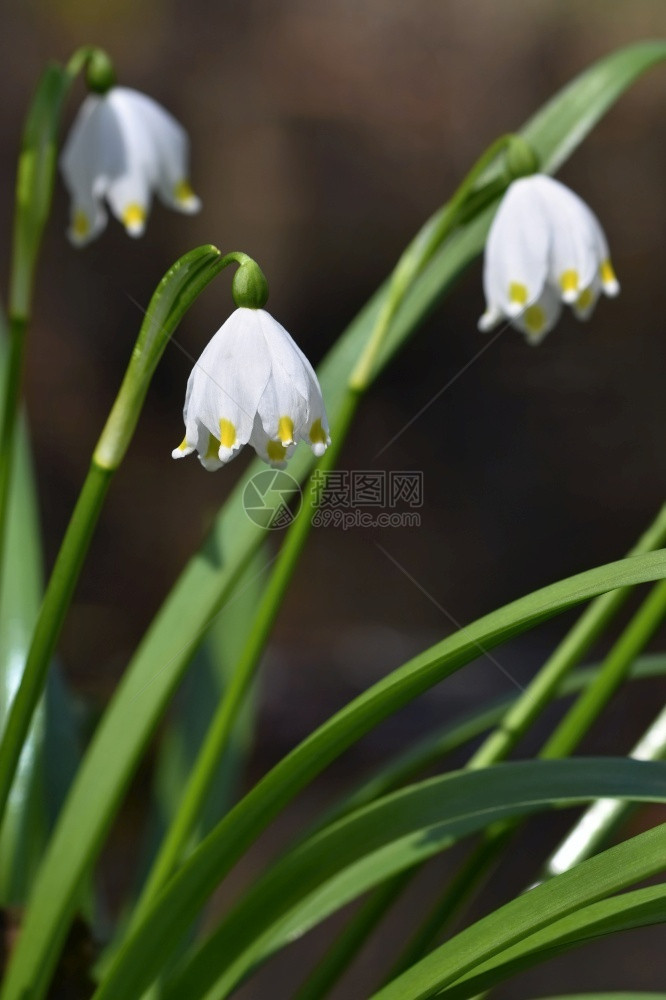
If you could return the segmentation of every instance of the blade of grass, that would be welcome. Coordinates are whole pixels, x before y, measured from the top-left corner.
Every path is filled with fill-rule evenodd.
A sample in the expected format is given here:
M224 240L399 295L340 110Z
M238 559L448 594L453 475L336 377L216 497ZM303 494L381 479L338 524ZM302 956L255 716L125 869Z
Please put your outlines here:
M639 794L643 780L650 789L648 797L666 798L666 764L656 764L653 774L639 773L634 762L635 778L630 778L630 761L589 759L552 762L531 761L500 765L480 772L464 771L440 776L402 790L352 814L292 850L261 877L166 986L163 999L225 997L262 961L277 949L294 940L370 888L441 851L457 839L487 826L503 816L529 814L540 806L575 803L579 793L597 783L619 779L615 793L620 797ZM98 999L122 995L101 986Z
M547 587L494 612L448 638L379 682L324 724L279 763L234 808L197 849L158 896L148 913L122 948L109 974L110 992L122 988L129 994L149 983L158 970L162 955L176 944L220 879L284 806L342 752L389 715L475 657L503 641L584 600L597 596L601 592L645 580L666 577L666 551L632 557ZM128 985L134 976L140 977L135 986Z
M437 995L483 963L499 955L503 951L582 908L613 895L664 870L666 866L666 823L615 846L510 902L454 936L409 970L373 995L372 1000L424 1000Z
M126 787L157 722L211 620L227 600L263 534L242 513L242 482L220 515L204 548L191 561L143 641L91 745L45 860L7 980L4 997L14 997L24 981L30 982L33 968L39 968L38 984L32 984L35 998L42 995L76 906L77 893L97 854ZM613 103L645 71L666 57L666 44L645 42L611 54L579 76L528 123L523 131L535 149L545 170L555 169L582 140ZM414 285L394 319L377 364L380 370L452 285L460 273L481 251L494 210L491 206L452 235ZM330 415L335 419L351 370L379 314L387 287L377 293L335 347L319 372ZM290 464L290 473L301 480L312 464L304 452L296 453Z
M467 1000L524 970L572 949L607 935L666 922L666 886L662 884L632 891L585 906L576 912L552 923L540 931L501 953L489 962L481 965L457 984L437 993L442 1000Z

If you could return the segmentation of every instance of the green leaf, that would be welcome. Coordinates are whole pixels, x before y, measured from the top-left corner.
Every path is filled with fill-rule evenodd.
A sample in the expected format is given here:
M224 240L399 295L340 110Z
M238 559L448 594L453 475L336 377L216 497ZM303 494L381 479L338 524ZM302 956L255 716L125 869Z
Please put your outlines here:
M229 599L237 580L264 536L243 514L241 482L220 514L204 547L191 561L162 608L133 659L89 749L49 849L2 994L4 1000L17 1000L25 983L31 983L34 998L42 996L77 903L78 893L86 872L92 866L124 792L165 707L212 618ZM416 282L394 320L380 368L432 310L467 265L481 252L491 214L490 210L452 235ZM570 87L552 101L548 118L539 126L539 115L526 126L544 161L560 162L608 108L607 94L600 92L581 109L574 104ZM385 285L371 300L333 348L320 369L322 387L333 427L338 417L348 378L370 333L387 290ZM657 50L648 43L617 52L591 67L575 85L588 91L591 81L616 76L619 88L626 87L640 74L666 55L666 45ZM311 457L302 449L290 462L290 474L302 480L312 466ZM253 462L248 474L255 474L261 466Z
M588 796L596 798L600 787L614 788L610 796L666 800L666 764L658 763L648 772L629 759L519 762L487 769L447 774L397 792L345 818L294 849L257 881L164 991L164 1000L176 1000L180 997L226 996L259 962L377 884L421 862L451 845L457 838L479 831L501 818L521 816L558 803L572 804ZM100 989L100 998L122 995Z
M519 695L513 692L459 717L429 734L392 759L348 794L317 822L316 828L320 829L350 812L400 787L416 777L445 756L498 724L506 712L517 700ZM632 665L630 678L635 680L663 675L666 671L666 657L662 653L637 658ZM556 698L564 698L585 688L599 672L599 664L578 670L566 677Z
M15 451L8 511L7 538L0 569L0 733L4 729L11 704L22 675L30 639L41 601L42 559L34 487L25 427L22 421L18 429L18 446ZM0 900L3 905L23 903L38 857L43 853L48 833L47 817L44 803L42 745L44 737L44 713L41 707L23 747L2 827L0 842ZM5 363L5 328L0 333L0 385L3 381Z
M444 988L454 985L464 976L504 951L584 907L606 898L659 872L666 868L666 823L617 845L526 893L473 924L449 940L374 995L371 1000L421 1000L441 994Z
M539 1000L666 1000L666 993L649 993L637 991L632 991L631 993L623 992L600 992L580 994L570 994L548 997L539 998Z
M28 316L34 269L43 231L50 209L57 154L57 134L62 110L72 79L65 69L55 64L50 64L43 73L29 111L24 130L18 166L16 193L16 212L14 226L13 267L9 304L11 315Z
M215 246L208 244L196 248L182 255L167 271L155 289L146 312L121 386L93 455L93 462L103 469L114 470L120 464L134 432L151 379L168 342L188 310L202 291L225 265L226 261Z
M449 637L389 675L341 710L280 761L236 806L194 852L157 899L128 940L110 974L111 996L129 995L140 987L127 985L135 974L144 986L156 972L164 952L168 952L189 925L213 889L240 856L287 802L342 752L388 716L478 655L480 649L486 651L574 604L608 589L631 585L648 577L666 575L666 550L630 558L547 587L494 612ZM116 977L120 985L116 994Z
M553 922L543 929L502 952L489 962L477 967L472 974L457 984L436 994L446 1000L466 1000L524 970L597 938L614 933L666 922L666 885L661 884L611 897L584 907L574 913Z
M151 845L144 869L145 876L161 839L177 809L187 777L190 772L217 705L224 695L258 601L264 576L262 570L269 557L263 549L253 560L240 581L237 599L230 608L223 609L212 624L178 695L173 718L169 722L160 743L154 775L155 805L151 834ZM232 805L237 796L248 755L252 746L254 705L252 696L238 718L228 750L220 762L216 779L202 818L200 836L208 832Z

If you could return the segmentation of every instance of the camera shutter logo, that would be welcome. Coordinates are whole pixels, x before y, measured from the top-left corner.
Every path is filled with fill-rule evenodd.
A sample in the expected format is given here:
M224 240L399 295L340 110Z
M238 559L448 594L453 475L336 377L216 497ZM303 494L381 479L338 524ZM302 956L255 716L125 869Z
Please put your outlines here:
M287 528L298 515L302 501L302 493L298 482L287 472L274 469L266 469L254 475L245 486L242 499L245 512L254 523L267 530L279 530Z

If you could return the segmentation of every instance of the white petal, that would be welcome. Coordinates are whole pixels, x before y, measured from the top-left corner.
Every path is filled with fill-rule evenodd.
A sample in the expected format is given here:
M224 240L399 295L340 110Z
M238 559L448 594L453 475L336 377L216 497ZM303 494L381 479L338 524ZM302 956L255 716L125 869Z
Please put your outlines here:
M259 415L257 414L249 441L259 457L265 462L275 468L282 469L286 467L288 458L292 455L296 444L285 445L269 437L266 433Z
M494 315L499 310L507 316L514 316L521 312L528 303L536 302L540 296L546 280L548 268L549 234L548 220L537 192L531 183L532 178L521 178L510 185L493 220L486 245L484 267L484 287L487 304L486 314Z
M503 317L503 313L499 307L490 305L479 319L477 323L478 329L482 332L489 332L498 324Z
M60 166L66 186L71 196L69 239L76 245L83 245L95 237L105 228L107 217L102 200L106 192L110 178L119 168L122 162L120 136L115 117L106 100L96 95L90 95L84 102L65 143L60 160Z
M193 192L188 182L189 172L189 140L186 132L173 116L160 105L149 97L136 93L136 100L140 102L146 127L157 155L157 167L156 188L162 200L170 207L186 213L196 213L201 207L200 199Z
M591 284L586 288L582 290L574 303L572 303L572 308L577 318L581 320L587 320L592 314L601 291L601 282L599 277L596 275Z
M202 427L220 441L219 461L228 461L250 438L258 404L270 376L270 362L255 310L237 309L213 337L196 363L189 380L184 413L187 441L193 441L195 431ZM208 441L203 443L203 454L208 451ZM200 439L197 447L201 455L202 443Z
M557 290L550 285L546 285L543 290L537 302L529 305L518 315L511 318L511 324L524 333L528 343L535 345L539 344L556 323L560 315L562 306Z
M107 198L113 212L131 236L139 236L143 233L150 206L152 189L156 186L159 175L159 155L145 122L143 110L143 96L127 88L116 87L110 91L107 98L114 115L120 136L121 164L111 179L107 191Z
M551 242L549 276L552 286L559 288L563 301L571 303L576 300L580 291L591 283L604 258L601 253L600 239L606 244L598 222L589 208L575 193L555 179L542 175L537 175L531 180L542 202L544 212L548 217L551 234Z
M309 363L286 330L266 310L257 310L256 314L265 342L271 365L271 376L258 405L258 413L266 433L272 439L281 441L285 445L298 440L303 436L308 423L309 413L310 386Z
M293 423L293 441L306 440L316 456L321 456L330 443L329 427L321 391L317 377L308 359L284 328L265 311L260 310L262 326L272 361L272 378L260 403L259 410L265 432L274 439L278 438L287 443L286 435L275 431L275 412L280 417L288 416Z

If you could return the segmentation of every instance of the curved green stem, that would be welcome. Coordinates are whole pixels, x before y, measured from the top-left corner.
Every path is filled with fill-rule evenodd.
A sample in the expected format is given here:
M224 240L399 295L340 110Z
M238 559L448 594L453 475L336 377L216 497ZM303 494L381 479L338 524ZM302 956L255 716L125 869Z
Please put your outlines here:
M512 140L512 136L508 134L500 137L487 148L465 177L450 200L428 220L400 257L391 277L388 293L366 345L351 374L349 384L352 389L360 392L367 389L372 379L377 358L380 353L392 321L410 285L423 270L439 247L462 220L464 208L476 184L490 165ZM494 183L487 191L473 192L477 195L487 195L487 201L492 201L499 192ZM475 211L480 211L484 204L479 203L475 205Z
M246 642L228 688L212 721L181 799L180 806L160 848L132 917L132 926L139 922L158 892L173 872L181 859L200 816L222 755L232 732L236 717L254 678L274 623L280 610L299 558L309 534L316 505L306 502L310 492L306 484L302 509L290 527L258 607ZM316 469L320 472L334 468L360 398L355 392L348 390L338 423L333 429L332 442Z
M632 804L622 799L600 799L587 809L566 837L546 862L540 880L552 877L570 869L596 852L613 834L633 809ZM666 758L666 706L661 711L630 753L630 757L640 760L661 760Z
M652 590L611 650L594 679L578 698L539 753L539 757L549 759L566 756L572 753L591 725L598 717L630 669L635 658L651 638L666 614L666 581L661 581ZM433 944L447 923L470 898L478 886L484 882L520 823L504 822L491 828L458 870L390 972L387 981L393 978L423 956ZM523 696L505 718L513 721L497 729L470 760L468 767L485 767L504 759L531 720L531 711L519 711ZM621 592L615 591L597 600L581 618L560 648L571 648L570 639L576 632L579 651L591 629L597 635L600 615L608 622L609 607L600 603L606 598L616 597ZM550 662L558 667L536 689L541 700L551 688L550 700L564 679L563 658L558 657L558 649ZM663 520L665 507L633 551L633 555L646 544L654 543L655 548L664 542L665 527ZM546 673L547 664L537 677L534 683ZM614 603L615 610L619 610L620 603Z
M641 652L662 622L666 613L666 580L654 586L605 660L602 670L586 690L582 693L557 727L542 749L539 756L545 759L559 758L571 754L591 725L595 721L625 678L635 657Z
M157 892L173 872L183 854L200 814L219 760L229 738L236 713L255 675L259 662L312 524L313 508L308 518L303 511L290 528L254 621L248 642L239 662L229 689L212 723L182 799L181 806L163 842L134 913L134 921L138 920ZM318 467L320 472L334 466L362 394L371 383L375 361L391 323L411 284L458 222L461 209L482 174L510 141L511 136L502 136L488 148L465 178L449 203L426 223L400 258L393 273L389 289L365 348L350 377L339 424L333 429L333 442ZM493 185L492 198L498 193Z
M171 335L194 299L225 264L217 248L205 245L184 255L164 276L150 302L117 397L93 455L91 466L71 518L43 599L19 688L12 705L0 746L0 817L3 812L29 726L44 686L49 666L112 475L120 464L133 434L152 375Z
M12 474L14 445L21 389L27 331L30 322L35 273L44 229L50 214L57 157L57 135L63 107L73 81L97 50L93 47L87 46L76 51L64 69L56 64L49 65L42 75L25 121L17 171L8 308L10 342L8 363L4 381L2 411L0 415L0 561L4 545L10 482Z

